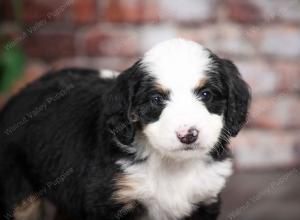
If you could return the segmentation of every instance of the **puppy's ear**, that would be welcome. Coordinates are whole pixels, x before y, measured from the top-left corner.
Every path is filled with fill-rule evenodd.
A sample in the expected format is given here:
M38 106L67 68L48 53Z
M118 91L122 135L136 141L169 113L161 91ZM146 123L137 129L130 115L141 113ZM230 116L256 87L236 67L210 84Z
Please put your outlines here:
M227 79L228 95L227 104L227 108L225 116L225 122L227 131L229 131L231 136L236 136L245 123L247 119L248 112L249 106L251 99L251 95L249 89L249 87L246 82L242 79L240 74L237 68L231 61L227 60L223 60L223 64L225 72Z
M139 79L138 80L139 75L138 71L141 65L138 62L130 68L123 72L117 77L115 82L110 89L104 99L104 120L106 119L105 125L109 132L113 134L121 143L127 145L133 142L135 135L135 128L134 123L136 119L132 104L136 90L138 85Z

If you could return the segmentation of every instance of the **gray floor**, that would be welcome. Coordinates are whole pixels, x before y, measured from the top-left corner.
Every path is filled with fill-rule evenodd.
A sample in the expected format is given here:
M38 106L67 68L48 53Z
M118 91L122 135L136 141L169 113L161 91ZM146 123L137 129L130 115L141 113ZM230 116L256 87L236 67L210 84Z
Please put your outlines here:
M300 168L292 168L283 171L245 172L236 173L229 181L222 195L223 206L220 220L300 220Z

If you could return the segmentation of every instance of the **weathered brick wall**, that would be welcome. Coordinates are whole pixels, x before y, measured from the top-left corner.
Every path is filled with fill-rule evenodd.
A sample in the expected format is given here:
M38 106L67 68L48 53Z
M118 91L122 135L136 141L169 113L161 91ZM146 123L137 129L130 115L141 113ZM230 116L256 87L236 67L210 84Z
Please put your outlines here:
M4 10L5 24L3 29L12 39L6 49L17 44L23 46L29 57L25 75L14 87L13 91L17 91L23 84L41 75L46 69L67 66L83 66L99 68L110 68L121 70L129 66L146 50L159 41L179 36L195 40L203 44L221 56L234 60L251 86L254 96L249 121L245 130L233 142L232 146L239 168L253 168L290 166L300 161L300 36L300 0L294 0L52 0L25 0L22 17L26 28L21 30L11 22L12 15L9 1L2 2Z

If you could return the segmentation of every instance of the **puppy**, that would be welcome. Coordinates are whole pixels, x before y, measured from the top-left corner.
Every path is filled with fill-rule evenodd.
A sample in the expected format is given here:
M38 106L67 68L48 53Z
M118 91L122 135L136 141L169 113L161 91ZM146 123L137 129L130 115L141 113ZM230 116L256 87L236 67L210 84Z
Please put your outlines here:
M46 198L75 219L94 220L140 219L145 220L191 220L195 219L210 220L217 219L219 211L219 195L232 171L231 155L227 146L231 137L236 136L246 120L250 97L248 86L242 79L236 67L231 61L222 59L195 42L182 39L173 39L159 44L149 51L131 67L115 78L110 78L106 71L103 78L98 71L81 69L64 69L55 74L48 74L30 85L10 100L0 114L1 133L0 166L0 195L1 215L4 220L13 218L15 208L19 205L30 204L33 199Z

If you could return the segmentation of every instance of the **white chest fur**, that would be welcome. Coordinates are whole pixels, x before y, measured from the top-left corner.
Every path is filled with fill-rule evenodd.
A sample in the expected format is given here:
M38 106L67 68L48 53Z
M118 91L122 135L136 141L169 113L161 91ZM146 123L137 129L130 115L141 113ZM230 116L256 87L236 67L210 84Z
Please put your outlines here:
M208 203L214 200L224 186L227 177L231 175L232 169L232 164L230 160L219 162L206 163L201 160L197 159L186 161L173 161L164 159L154 154L149 157L147 161L143 163L127 166L123 162L123 168L126 174L126 182L131 184L129 190L122 192L122 196L130 197L136 199L147 207L148 211L148 215L143 218L149 220L175 220L190 215L194 208L194 204L201 202Z

